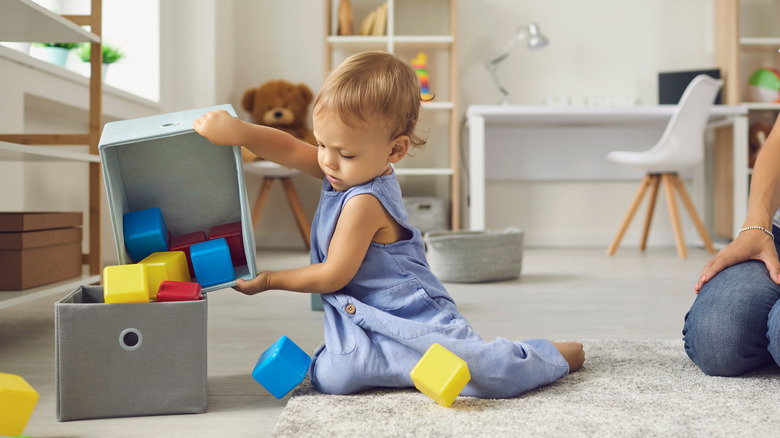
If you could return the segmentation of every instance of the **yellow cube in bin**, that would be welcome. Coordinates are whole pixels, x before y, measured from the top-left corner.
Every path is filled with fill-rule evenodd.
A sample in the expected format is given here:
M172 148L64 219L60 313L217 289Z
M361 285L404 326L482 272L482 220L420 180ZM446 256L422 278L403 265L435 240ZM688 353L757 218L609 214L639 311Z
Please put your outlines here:
M29 419L39 399L39 394L28 383L25 379L17 375L4 373L0 373L0 435L7 435L16 436L22 434Z
M147 270L147 266L142 264L130 264L126 265L108 266L104 268L103 274L104 290L104 299L105 303L138 303L149 302L150 291Z
M149 294L149 300L155 300L160 286L163 281L191 282L186 255L183 251L168 251L166 252L156 252L151 254L138 263L146 266L146 270Z
M449 407L467 384L470 379L470 375L467 363L462 359L438 343L434 343L426 352L411 371L410 376L417 389L430 397L444 407Z

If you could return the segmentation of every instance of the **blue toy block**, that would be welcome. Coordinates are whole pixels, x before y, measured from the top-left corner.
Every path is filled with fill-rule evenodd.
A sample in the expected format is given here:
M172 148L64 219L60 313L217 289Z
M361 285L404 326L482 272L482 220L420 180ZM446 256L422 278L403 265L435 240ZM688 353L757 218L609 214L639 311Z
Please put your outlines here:
M162 213L158 207L126 213L123 217L123 232L125 247L132 260L136 263L155 252L164 252L168 251L170 235L164 221Z
M312 358L286 336L283 336L278 340L261 355L252 373L252 377L267 390L278 399L282 398L304 380Z
M195 281L205 287L231 282L235 279L235 274L230 252L227 242L225 238L217 239L194 244L190 248L190 256L195 274Z

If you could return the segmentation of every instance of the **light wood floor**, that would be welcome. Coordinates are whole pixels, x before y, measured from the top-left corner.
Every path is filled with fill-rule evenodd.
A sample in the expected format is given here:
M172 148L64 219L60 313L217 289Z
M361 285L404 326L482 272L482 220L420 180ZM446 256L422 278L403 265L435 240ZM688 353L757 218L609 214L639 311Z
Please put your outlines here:
M310 311L309 295L275 291L249 298L229 289L209 293L208 350L209 407L206 414L92 420L58 423L55 418L54 387L54 302L60 297L44 298L0 311L0 371L22 375L40 393L41 398L24 433L32 437L262 437L270 434L288 398L277 400L254 381L250 374L260 354L283 334L311 353L322 340L322 312ZM691 248L688 259L680 260L673 248L650 248L643 254L635 248L625 247L612 257L604 256L605 249L527 249L524 256L522 276L514 282L447 286L462 312L485 340L501 336L518 340L542 337L555 340L680 338L683 318L695 297L693 287L704 263L711 256L701 249ZM258 265L263 269L279 269L307 264L309 259L305 252L259 252Z

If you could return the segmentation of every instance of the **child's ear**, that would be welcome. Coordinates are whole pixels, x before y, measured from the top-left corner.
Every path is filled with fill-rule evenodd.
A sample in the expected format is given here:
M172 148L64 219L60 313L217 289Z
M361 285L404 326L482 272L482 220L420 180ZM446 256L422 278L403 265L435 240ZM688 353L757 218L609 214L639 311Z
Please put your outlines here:
M409 149L410 143L410 138L405 135L401 135L392 140L392 147L390 152L389 161L394 164L398 162L407 155Z

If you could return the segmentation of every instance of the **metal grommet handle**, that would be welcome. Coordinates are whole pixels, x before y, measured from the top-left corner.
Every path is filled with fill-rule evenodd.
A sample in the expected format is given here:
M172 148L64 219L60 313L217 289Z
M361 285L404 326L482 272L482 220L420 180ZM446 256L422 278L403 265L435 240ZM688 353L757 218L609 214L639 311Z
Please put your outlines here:
M143 341L143 337L140 331L134 328L127 328L120 333L119 338L119 343L122 348L127 351L133 351L139 349Z

